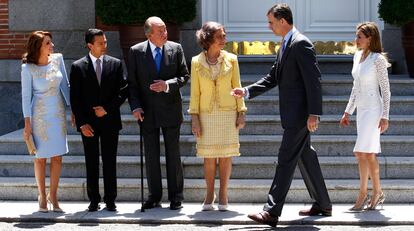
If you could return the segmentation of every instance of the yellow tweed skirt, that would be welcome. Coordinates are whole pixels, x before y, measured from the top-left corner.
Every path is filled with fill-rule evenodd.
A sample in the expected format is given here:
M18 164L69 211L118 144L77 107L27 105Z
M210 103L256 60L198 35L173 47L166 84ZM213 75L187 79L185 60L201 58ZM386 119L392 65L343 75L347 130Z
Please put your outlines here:
M221 111L216 108L218 107L213 107L212 113L203 113L199 114L201 126L201 137L197 138L197 156L204 158L220 158L227 157L240 156L239 147L240 149L239 138L239 131L236 127L237 111Z

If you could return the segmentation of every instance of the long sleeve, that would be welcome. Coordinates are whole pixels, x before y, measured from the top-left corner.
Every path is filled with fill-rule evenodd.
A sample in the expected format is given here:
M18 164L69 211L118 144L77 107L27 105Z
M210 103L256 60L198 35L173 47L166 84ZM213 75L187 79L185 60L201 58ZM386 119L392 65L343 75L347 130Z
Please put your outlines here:
M374 62L375 67L382 98L383 105L383 109L382 118L387 119L389 119L390 101L391 94L390 90L390 86L388 77L387 66L389 65L386 59L383 55L379 55L377 59Z
M118 90L118 94L107 104L102 106L104 107L106 111L112 111L118 109L124 102L128 96L128 84L123 75L123 70L122 63L118 62L116 73L117 78L117 82L115 83Z
M64 60L62 55L60 53L58 57L59 61L59 68L61 72L63 77L62 81L60 85L61 91L64 98L67 106L70 106L70 86L68 77L65 66Z
M26 119L26 117L31 117L32 115L32 109L31 107L33 94L32 81L33 81L31 73L30 73L28 64L22 64L21 69L21 81L22 99L22 103L23 115Z
M308 109L308 113L311 115L322 115L322 92L320 79L321 75L320 71L317 65L316 54L312 43L306 40L302 40L296 44L296 46L292 49L297 49L297 63L305 86L306 92L307 97L306 97Z
M84 115L82 111L81 102L82 102L81 89L80 72L78 67L74 64L73 63L71 67L70 80L70 84L71 86L70 91L70 95L71 109L74 115L75 115L77 128L80 129L80 125L81 126L88 123L87 120L87 115Z
M186 63L184 53L182 48L181 45L178 45L177 50L177 63L178 67L177 76L173 78L166 81L169 87L169 92L179 91L178 90L185 85L190 77Z
M139 84L137 72L137 64L135 51L131 48L130 49L128 55L128 59L127 66L128 74L129 98L128 100L130 105L131 111L133 111L138 108L142 108L142 107L139 94Z
M352 89L348 103L346 107L345 112L351 115L353 114L353 113L356 108L356 86L355 81L354 81Z
M191 85L190 96L190 103L188 113L191 114L199 114L200 110L199 108L200 106L200 92L199 73L197 73L196 66L197 66L196 61L192 60L191 71L191 82L190 87Z
M244 88L248 91L248 99L251 99L262 94L278 85L277 78L276 80L277 61L276 61L271 68L270 72L267 75L256 82Z
M232 88L241 88L240 73L238 61L236 58L233 62L233 67L232 84ZM240 112L246 112L247 110L246 106L245 105L244 98L238 98L236 99L237 105L237 111Z

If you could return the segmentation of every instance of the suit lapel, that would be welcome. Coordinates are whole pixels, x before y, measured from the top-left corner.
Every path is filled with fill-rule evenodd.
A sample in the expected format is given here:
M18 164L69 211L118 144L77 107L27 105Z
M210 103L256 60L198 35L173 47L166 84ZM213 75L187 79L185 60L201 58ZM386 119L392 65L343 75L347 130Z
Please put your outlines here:
M170 60L173 58L171 57L173 52L171 47L167 44L169 43L165 43L162 50L162 59L160 67L160 72L159 72L162 77L161 73L162 73L166 71L166 67L170 65Z
M88 77L93 79L92 80L99 88L99 84L97 79L95 70L93 66L93 64L91 59L88 54L86 57L86 59L85 64L87 68L88 76Z
M154 58L153 57L150 45L149 46L149 41L148 41L145 54L146 63L147 63L149 67L149 71L150 75L153 79L157 76L157 72Z
M287 41L286 47L282 55L281 59L278 64L279 65L278 72L278 76L280 76L280 74L281 70L282 70L287 58L288 57L291 50L291 46L292 44L295 40L298 34L298 31L295 31L292 35L288 42Z
M105 54L103 57L102 71L101 78L101 88L106 82L108 77L106 76L109 71L109 65L108 61L109 63L108 58Z

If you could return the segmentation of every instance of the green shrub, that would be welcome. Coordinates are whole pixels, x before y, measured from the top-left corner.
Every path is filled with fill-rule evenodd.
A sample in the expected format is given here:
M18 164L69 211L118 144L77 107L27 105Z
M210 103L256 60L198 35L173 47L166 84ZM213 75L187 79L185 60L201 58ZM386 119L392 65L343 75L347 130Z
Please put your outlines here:
M196 15L196 0L96 0L96 12L104 24L109 25L143 23L149 16L159 16L163 21L172 23L181 24L193 20Z
M414 21L414 0L381 0L379 4L379 10L378 8L379 17L384 20L385 23L401 26L413 21Z

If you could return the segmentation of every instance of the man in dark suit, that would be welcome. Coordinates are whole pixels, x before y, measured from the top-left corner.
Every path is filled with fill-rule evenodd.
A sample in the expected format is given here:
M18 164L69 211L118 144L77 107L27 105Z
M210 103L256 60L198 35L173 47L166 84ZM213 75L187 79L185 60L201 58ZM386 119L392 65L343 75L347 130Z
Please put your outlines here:
M116 211L115 201L117 194L116 165L116 159L119 131L122 127L120 113L120 107L128 96L127 82L123 76L123 68L120 60L110 56L106 55L107 41L103 31L98 29L89 29L85 34L85 40L90 52L84 57L76 61L72 64L70 76L70 82L71 86L70 93L72 111L75 117L76 125L79 132L81 132L84 149L87 175L87 192L90 202L88 210L92 212L100 209L99 203L101 199L99 192L99 154L101 149L104 184L104 195L103 200L106 204L106 209L110 211Z
M179 143L180 127L183 120L182 109L182 102L180 88L185 85L189 78L189 75L181 45L167 40L167 31L166 26L160 18L156 17L149 17L144 24L144 29L148 40L137 44L131 47L128 56L128 76L130 95L129 102L134 117L142 123L144 143L145 157L147 180L149 191L149 196L143 207L146 209L162 206L160 204L162 197L162 188L160 162L160 128L162 131L164 139L167 174L168 194L168 199L170 202L170 209L174 210L182 208L183 192L183 171L180 156Z
M278 164L273 182L268 195L267 203L261 213L248 215L250 218L260 223L276 226L284 204L286 196L290 187L296 166L298 165L310 195L315 201L310 210L303 210L298 213L304 216L322 215L331 216L332 205L326 188L316 153L310 142L310 132L316 132L318 125L319 117L322 113L322 97L320 79L320 73L317 62L313 44L293 26L292 12L287 4L276 4L267 13L269 27L275 35L284 37L277 55L277 58L268 75L248 87L233 89L232 94L238 97L246 97L250 99L259 95L278 85L279 87L280 113L282 125L284 132L278 156Z

